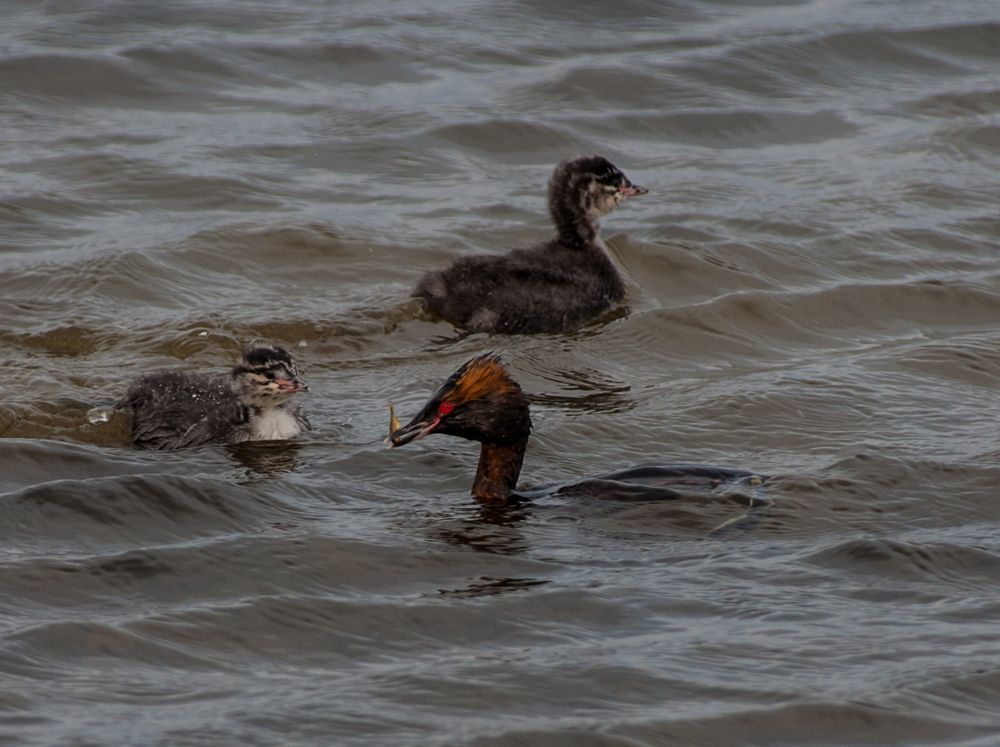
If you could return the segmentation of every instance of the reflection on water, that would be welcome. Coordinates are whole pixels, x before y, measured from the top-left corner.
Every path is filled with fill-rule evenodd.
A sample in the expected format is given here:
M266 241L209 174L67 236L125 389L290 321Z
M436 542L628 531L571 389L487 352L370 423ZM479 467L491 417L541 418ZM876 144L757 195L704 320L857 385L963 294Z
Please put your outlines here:
M551 582L545 579L519 578L498 578L482 577L464 587L455 589L443 589L439 591L440 596L464 598L489 597L512 592L528 590Z
M294 472L299 467L302 445L292 440L281 440L279 441L251 441L224 446L226 452L239 464L247 469L251 474L268 477L276 477L284 473Z
M594 370L570 370L547 371L545 377L571 394L558 394L542 393L529 395L530 403L551 407L560 407L570 411L578 411L582 413L623 413L637 406L634 398L630 396L631 387L624 381L614 379L602 372Z
M524 505L499 505L479 504L467 508L465 512L471 512L464 516L439 517L430 530L430 535L449 544L483 553L510 554L524 553L528 548L527 540L519 530L519 525L531 517L531 507Z

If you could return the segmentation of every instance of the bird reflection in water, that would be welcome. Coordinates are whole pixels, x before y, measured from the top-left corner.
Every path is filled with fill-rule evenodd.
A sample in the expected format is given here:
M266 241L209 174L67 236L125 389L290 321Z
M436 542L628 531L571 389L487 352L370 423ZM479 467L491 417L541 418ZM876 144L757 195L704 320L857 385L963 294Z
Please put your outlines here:
M527 539L518 526L530 516L530 506L513 503L500 505L494 504L482 504L468 508L472 512L463 517L455 517L434 528L434 536L448 544L482 553L502 555L521 555L529 549ZM551 580L527 577L502 577L480 576L463 587L438 590L441 596L464 598L485 597L526 590L547 584Z
M300 463L299 456L303 446L299 443L286 440L271 440L267 441L248 441L225 446L228 453L237 463L246 468L250 473L260 476L271 477L295 471Z
M438 592L441 596L464 598L470 598L496 596L502 594L519 591L524 591L550 583L549 579L518 578L510 577L498 578L483 576L465 587L454 589L443 589Z

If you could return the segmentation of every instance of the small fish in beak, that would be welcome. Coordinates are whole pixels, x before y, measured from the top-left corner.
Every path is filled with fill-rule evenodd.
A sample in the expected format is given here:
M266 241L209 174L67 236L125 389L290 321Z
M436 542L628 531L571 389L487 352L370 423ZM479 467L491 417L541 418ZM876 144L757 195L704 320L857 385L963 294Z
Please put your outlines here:
M389 432L385 439L383 439L383 445L387 448L392 448L397 445L392 438L400 428L401 424L395 413L394 406L392 402L388 403L389 417Z
M395 425L384 442L389 448L401 446L412 441L421 439L433 432L440 422L440 418L429 420L422 419L418 416L405 426L399 427L399 421L391 414L391 425Z

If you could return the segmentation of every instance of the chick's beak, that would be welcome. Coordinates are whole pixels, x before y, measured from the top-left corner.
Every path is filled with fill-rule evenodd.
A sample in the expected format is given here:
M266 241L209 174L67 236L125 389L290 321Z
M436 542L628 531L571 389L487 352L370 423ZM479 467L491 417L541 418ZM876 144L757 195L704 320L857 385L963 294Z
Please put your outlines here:
M288 379L280 378L276 378L275 382L281 392L295 393L308 391L308 387L297 378Z
M646 188L638 185L631 184L624 187L620 190L624 197L631 197L645 195L650 191Z

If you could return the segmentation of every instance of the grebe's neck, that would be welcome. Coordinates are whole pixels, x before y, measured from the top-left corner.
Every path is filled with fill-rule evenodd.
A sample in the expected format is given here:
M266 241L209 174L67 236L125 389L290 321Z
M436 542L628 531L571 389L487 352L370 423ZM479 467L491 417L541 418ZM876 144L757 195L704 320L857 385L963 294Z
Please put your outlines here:
M514 491L521 470L528 439L527 437L519 441L502 445L482 443L479 463L471 494L477 499L488 502L505 502L510 494Z

